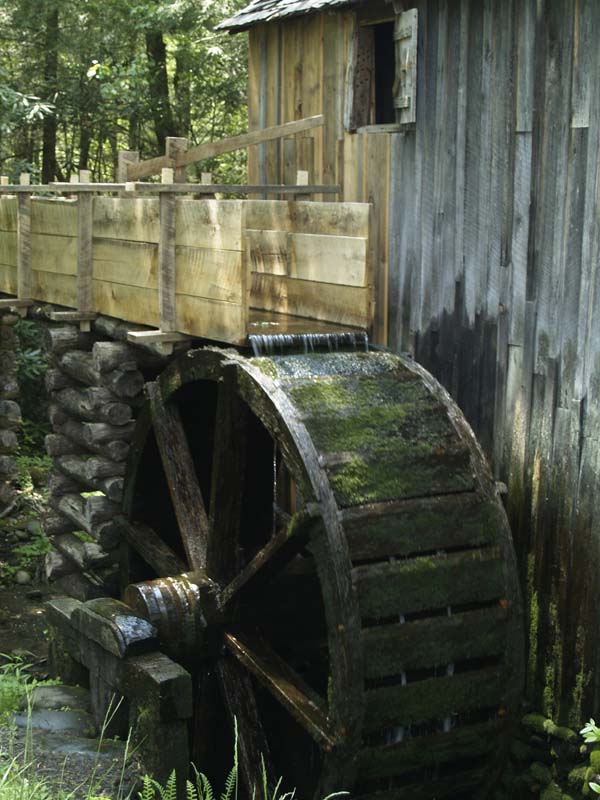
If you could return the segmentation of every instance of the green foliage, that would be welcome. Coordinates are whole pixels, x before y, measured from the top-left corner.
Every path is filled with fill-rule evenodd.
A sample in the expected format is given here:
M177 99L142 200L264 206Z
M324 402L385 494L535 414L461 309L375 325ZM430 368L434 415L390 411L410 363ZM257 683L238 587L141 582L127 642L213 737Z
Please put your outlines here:
M50 429L47 417L48 398L43 378L48 367L48 359L40 344L41 329L36 323L28 320L20 320L14 327L18 344L15 356L18 372L18 378L21 392L20 401L23 418L21 434L21 445L24 452L33 453L43 450L43 439Z
M79 168L91 168L94 180L113 180L119 149L139 149L142 159L164 153L164 135L186 137L194 145L246 130L246 38L214 32L215 24L246 4L246 0L90 0L40 0L34 4L18 0L0 0L0 85L8 93L4 104L0 87L0 121L10 133L0 140L0 162L5 162L4 172L16 173L16 163L42 174L42 143L46 139L46 166L55 177L66 179ZM199 169L217 171L219 180L240 180L244 171L244 154L236 154L199 165ZM48 149L56 155L54 163L49 162Z
M590 719L588 723L581 729L580 733L584 738L585 744L595 744L600 742L600 727L596 726L595 719ZM590 788L595 794L600 794L600 784L592 781L588 783Z

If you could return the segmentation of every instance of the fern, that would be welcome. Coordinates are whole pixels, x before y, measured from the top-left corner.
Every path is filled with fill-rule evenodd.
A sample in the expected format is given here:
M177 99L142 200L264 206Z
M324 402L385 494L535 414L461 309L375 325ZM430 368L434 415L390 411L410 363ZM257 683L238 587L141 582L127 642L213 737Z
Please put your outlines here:
M197 796L199 800L215 800L213 788L208 778L204 773L200 773L194 765L192 765L195 775Z
M221 800L232 800L237 794L237 770L235 764L234 764L227 778L224 791L221 796Z
M177 783L175 770L173 770L170 775L166 784L164 791L161 791L161 800L177 800Z
M143 775L143 784L142 791L139 795L140 800L155 800L155 790L154 781L147 775Z
M186 800L200 800L199 795L197 790L194 786L191 781L187 780L186 783Z

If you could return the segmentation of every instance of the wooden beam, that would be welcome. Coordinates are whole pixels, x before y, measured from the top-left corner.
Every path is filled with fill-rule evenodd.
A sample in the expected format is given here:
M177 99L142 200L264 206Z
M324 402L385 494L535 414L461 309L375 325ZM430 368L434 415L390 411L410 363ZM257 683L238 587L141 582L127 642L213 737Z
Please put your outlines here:
M177 159L181 157L188 149L188 141L186 138L178 137L166 137L166 156L177 163ZM177 183L186 183L186 168L179 166L175 169L174 180Z
M158 247L158 277L159 311L161 330L168 332L177 330L176 299L175 295L176 281L176 204L175 195L171 193L162 193L160 197L160 235Z
M227 633L225 637L225 646L250 672L291 714L296 720L327 752L338 744L338 739L329 722L323 700L273 651L263 641L253 640L246 636L242 639L239 634Z
M124 517L120 516L115 520L122 530L128 543L159 576L176 576L186 572L187 566L165 542L148 526L138 522L131 522Z
M127 150L123 150L118 153L118 158L117 181L123 183L127 182L128 178L127 172L129 165L135 164L139 163L139 151Z
M206 565L206 552L209 526L207 514L190 447L179 410L173 402L164 403L158 383L152 382L146 385L146 391L150 404L153 428L179 529L189 565L193 570L204 570Z
M264 193L280 195L341 194L341 188L339 184L298 186L277 184L209 184L195 183L164 185L153 183L132 182L109 184L111 183L74 184L55 182L45 185L37 185L29 187L23 187L16 185L0 186L0 194L17 194L23 192L34 194L52 191L58 194L102 193L112 193L125 191L127 187L133 192L156 194L163 192L173 192L179 194L187 194L210 195L215 193L224 194L255 194Z
M165 155L137 163L127 163L127 181L135 181L141 178L159 175L163 168L175 168L175 161Z
M179 167L251 146L297 134L324 125L324 115L315 116L251 132L237 136L213 142L206 143L190 149L186 152L179 155L176 161L176 166Z
M31 193L24 193L18 195L17 220L17 295L20 300L30 300L32 293L31 248ZM21 186L28 187L30 178L29 173L22 173L21 178Z
M255 590L261 586L298 553L309 542L310 529L316 518L315 511L311 508L307 514L293 520L291 525L270 539L266 546L262 548L246 566L223 590L219 595L219 604L223 608L232 601L238 600L241 594L250 590Z
M173 343L187 341L191 341L191 337L185 335L174 331L150 330L146 331L129 331L127 334L127 340L134 344L152 344Z
M93 208L93 196L89 194L82 194L78 196L77 243L77 310L82 317L79 321L81 325L89 331L89 319L84 319L93 313L92 279L93 275L92 244Z

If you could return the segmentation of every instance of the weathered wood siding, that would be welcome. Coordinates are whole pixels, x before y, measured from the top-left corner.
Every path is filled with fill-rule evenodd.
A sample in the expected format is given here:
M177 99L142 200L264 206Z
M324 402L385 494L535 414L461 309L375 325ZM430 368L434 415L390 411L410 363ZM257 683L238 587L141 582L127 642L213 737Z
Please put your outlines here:
M399 350L409 350L453 392L494 462L497 477L509 485L508 505L530 610L529 688L546 711L573 722L600 709L600 517L594 497L600 496L600 181L600 63L600 3L588 0L415 0L419 13L418 117L414 132L346 134L343 130L344 76L353 22L351 11L254 28L251 32L250 121L256 127L323 111L328 117L327 127L296 144L297 167L309 151L315 151L315 180L344 180L344 200L372 199L376 206L376 338ZM284 179L292 145L269 145L249 159L254 179Z

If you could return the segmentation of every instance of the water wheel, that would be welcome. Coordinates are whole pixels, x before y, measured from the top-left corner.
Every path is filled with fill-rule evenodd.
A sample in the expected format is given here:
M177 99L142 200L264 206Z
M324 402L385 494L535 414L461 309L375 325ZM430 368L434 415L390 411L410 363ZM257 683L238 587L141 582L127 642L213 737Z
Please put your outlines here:
M196 763L214 777L231 762L231 721L236 720L241 773L248 791L260 778L261 753L272 775L279 776L304 799L351 788L353 797L409 798L483 797L498 778L507 731L519 696L522 672L521 608L510 532L495 486L473 434L448 394L422 369L406 359L383 353L331 353L247 359L231 351L199 350L173 363L148 389L149 402L140 416L126 483L128 556L123 563L124 600L157 624L163 649L192 670L196 683L192 752Z

